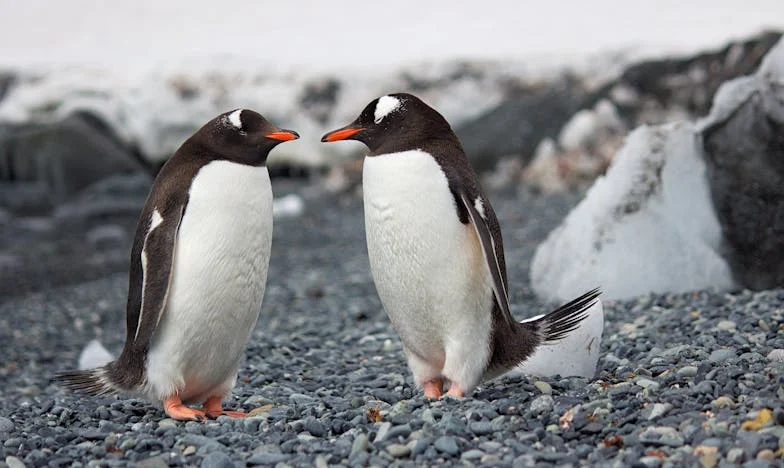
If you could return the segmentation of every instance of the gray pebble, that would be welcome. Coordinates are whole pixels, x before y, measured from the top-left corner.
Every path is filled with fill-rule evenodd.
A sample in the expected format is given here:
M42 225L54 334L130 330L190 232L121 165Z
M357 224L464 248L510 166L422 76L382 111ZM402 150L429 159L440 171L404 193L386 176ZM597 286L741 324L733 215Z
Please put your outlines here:
M459 453L459 447L454 437L448 436L442 436L437 439L434 443L434 447L439 451L453 456Z
M6 457L5 462L8 466L8 468L25 468L26 465L18 458L14 456L8 456Z
M529 409L533 415L537 416L551 411L554 405L554 399L549 395L540 395L531 402L529 406Z
M767 354L767 358L770 362L777 363L784 363L784 349L773 349Z
M361 433L355 437L354 441L353 441L350 453L350 458L359 453L366 452L368 448L368 439L366 435Z
M0 417L0 432L11 432L14 428L14 423L9 419L5 417Z
M399 458L407 456L411 453L411 448L406 445L400 444L391 444L386 447L387 452L394 458Z
M480 450L474 449L472 449L462 453L460 458L463 460L477 460L482 458L485 454Z
M286 454L265 452L257 452L252 455L246 460L247 464L252 465L274 465L278 463L284 462L292 457Z
M497 428L493 424L489 422L480 421L476 421L469 424L469 428L474 435L482 436L490 434L496 432Z
M730 348L724 348L720 349L717 349L711 352L708 358L708 361L715 364L723 363L726 361L736 357L737 354L735 350Z
M201 468L234 468L234 464L231 459L226 453L219 451L215 451L206 455L203 459L201 463Z

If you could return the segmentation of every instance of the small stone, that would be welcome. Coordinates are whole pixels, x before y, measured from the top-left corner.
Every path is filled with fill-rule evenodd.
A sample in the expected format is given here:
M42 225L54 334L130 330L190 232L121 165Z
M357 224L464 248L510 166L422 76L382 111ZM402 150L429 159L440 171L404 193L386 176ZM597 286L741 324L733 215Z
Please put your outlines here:
M459 447L454 437L448 436L442 436L437 439L434 443L434 447L439 451L453 456L459 453Z
M304 428L314 437L323 437L327 435L327 430L324 424L320 421L314 418L308 418L305 422Z
M189 445L183 450L182 455L184 456L188 456L193 454L196 453L197 450L195 446L191 445Z
M784 349L774 349L768 353L767 358L770 362L777 363L784 363Z
M318 455L315 460L315 464L316 468L328 468L329 465L328 465L327 461L323 455Z
M673 408L673 405L669 403L655 403L652 408L650 414L647 419L652 420L665 415L667 413Z
M489 422L479 421L474 421L469 424L469 429L476 435L480 436L487 435L493 433L497 431L495 425Z
M432 411L428 408L427 408L422 411L420 418L423 422L427 423L434 424L436 423L434 415Z
M305 405L313 403L317 400L314 398L308 395L297 393L293 393L289 396L289 400L293 403L297 405Z
M535 381L534 386L543 394L549 395L552 394L552 389L551 385L546 382L542 381Z
M744 463L745 455L744 450L738 447L730 449L727 453L726 458L729 463L738 464Z
M460 456L461 460L475 460L480 459L486 454L480 450L474 449L472 449L465 452Z
M645 378L639 378L635 380L635 384L643 388L653 392L658 391L660 387L660 384L652 380Z
M735 404L731 397L727 396L721 396L711 401L711 406L717 409L724 408L734 408Z
M179 424L174 420L170 418L164 418L158 422L158 427L161 428L166 428L175 427Z
M758 452L756 458L758 460L762 460L766 461L771 462L775 461L776 457L775 453L772 450L768 449L763 449Z
M552 397L548 395L540 395L531 402L529 408L532 414L536 416L546 413L551 411L554 405L554 401Z
M219 451L213 451L206 455L203 459L201 463L201 468L234 468L234 464L231 459L226 453Z
M684 366L677 370L677 375L681 377L693 377L697 374L698 370L698 367L694 366Z
M495 441L486 441L479 444L479 448L485 452L495 452L499 450L504 445L499 442Z
M9 432L13 430L14 428L14 423L9 419L5 417L0 417L0 432Z
M351 450L349 458L350 458L359 453L366 452L368 448L368 439L366 435L361 433L361 434L357 435L352 444Z
M269 465L269 466L286 461L290 458L290 455L280 453L262 452L257 452L250 456L245 462L249 465Z
M392 423L388 422L385 422L380 425L375 437L374 442L380 442L384 440L386 438L389 431L392 427Z
M425 452L429 445L428 441L424 439L411 440L407 445L410 449L413 456L416 456L420 454Z
M392 444L386 447L387 452L394 458L399 458L407 456L411 453L411 449L409 446L401 444Z
M723 348L712 351L708 358L708 361L715 364L722 363L728 360L736 357L736 351L731 348Z
M163 456L159 455L160 456L151 457L134 463L134 468L168 468L168 463L164 460ZM202 466L206 466L203 463Z
M731 330L735 330L737 325L734 321L728 320L723 320L718 322L717 327L717 329L730 331Z
M25 468L25 464L18 458L14 456L7 456L5 460L5 462L8 466L8 468Z

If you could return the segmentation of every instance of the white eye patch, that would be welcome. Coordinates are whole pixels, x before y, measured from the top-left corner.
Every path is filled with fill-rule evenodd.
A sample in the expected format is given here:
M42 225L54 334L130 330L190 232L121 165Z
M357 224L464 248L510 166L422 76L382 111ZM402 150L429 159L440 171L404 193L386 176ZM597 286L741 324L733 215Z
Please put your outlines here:
M228 115L228 122L239 130L242 130L243 124L241 118L242 109L238 109Z
M384 118L392 112L400 108L402 102L397 98L390 96L383 96L378 100L374 114L374 122L377 124L381 122Z

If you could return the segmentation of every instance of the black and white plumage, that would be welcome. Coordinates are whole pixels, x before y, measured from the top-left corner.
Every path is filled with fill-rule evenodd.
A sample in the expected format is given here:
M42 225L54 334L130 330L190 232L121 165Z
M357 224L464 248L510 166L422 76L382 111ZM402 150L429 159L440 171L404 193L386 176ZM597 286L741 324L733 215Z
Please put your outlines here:
M413 95L401 93L381 97L371 102L353 123L323 136L322 141L359 140L371 149L363 165L363 188L367 242L372 274L383 305L400 337L416 383L424 387L427 397L440 397L444 380L451 381L450 393L459 396L471 391L482 381L497 376L523 362L540 345L560 339L578 326L599 295L598 289L591 291L536 321L521 323L514 319L509 308L508 287L500 225L456 136L448 123L440 114Z
M281 142L298 138L295 132L278 129L256 112L244 108L221 114L206 124L184 143L159 172L139 220L132 249L127 307L126 342L118 359L101 368L60 373L56 379L71 390L93 395L128 393L163 402L167 414L178 419L193 419L220 414L242 415L221 410L220 402L233 388L242 352L259 316L266 283L272 236L272 193L266 162L269 151ZM182 404L204 403L203 411L188 409Z

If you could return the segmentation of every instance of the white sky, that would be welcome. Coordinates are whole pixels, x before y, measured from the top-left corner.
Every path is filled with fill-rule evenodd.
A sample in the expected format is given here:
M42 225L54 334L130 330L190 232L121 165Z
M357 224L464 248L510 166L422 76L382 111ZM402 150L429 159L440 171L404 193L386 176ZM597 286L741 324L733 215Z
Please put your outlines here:
M415 60L438 58L493 58L543 56L558 59L629 47L688 52L702 47L715 47L728 38L738 38L772 27L784 30L784 0L534 0L487 0L479 1L439 0L396 0L390 8L372 0L226 0L0 0L0 66L36 65L80 63L140 68L172 59L229 55L285 65L306 65L329 68L351 65L386 65Z

